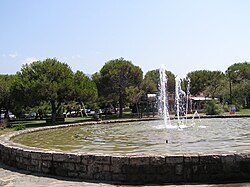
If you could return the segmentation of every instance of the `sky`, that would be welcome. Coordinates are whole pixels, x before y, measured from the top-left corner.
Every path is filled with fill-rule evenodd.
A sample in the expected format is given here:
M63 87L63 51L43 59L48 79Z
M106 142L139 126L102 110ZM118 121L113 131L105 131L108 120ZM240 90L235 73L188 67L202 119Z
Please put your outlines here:
M168 70L184 78L188 72L199 70L219 70L225 72L230 65L241 62L250 61L250 0L244 0L20 0L0 0L0 74L14 74L21 69L23 64L48 58L56 58L61 62L67 63L74 71L80 70L87 74L92 74L101 70L104 64L110 60L123 57L142 69L145 75L147 71L160 68L161 64L165 65Z

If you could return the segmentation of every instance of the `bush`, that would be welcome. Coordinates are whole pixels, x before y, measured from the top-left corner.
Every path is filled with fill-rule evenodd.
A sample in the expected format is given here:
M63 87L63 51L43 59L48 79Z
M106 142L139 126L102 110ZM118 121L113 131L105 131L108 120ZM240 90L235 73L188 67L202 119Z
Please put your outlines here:
M237 103L232 105L236 106L235 107L237 112L238 112L244 108L241 107L243 106ZM224 109L225 112L231 112L229 111L230 109L230 105L224 105L223 109Z
M6 128L11 128L12 126L12 124L7 123L3 122L2 124L0 121L0 129L2 130Z
M241 111L239 110L243 109L242 105L238 103L235 104L236 110L237 111Z
M26 129L26 126L23 124L19 124L14 126L14 130L16 130L17 131Z
M209 101L205 104L206 114L209 115L218 115L224 112L223 106L215 101L216 100L211 100L213 101Z
M4 124L0 124L0 130L4 130L6 127Z
M223 104L223 108L224 112L229 112L229 107L226 103L224 106Z

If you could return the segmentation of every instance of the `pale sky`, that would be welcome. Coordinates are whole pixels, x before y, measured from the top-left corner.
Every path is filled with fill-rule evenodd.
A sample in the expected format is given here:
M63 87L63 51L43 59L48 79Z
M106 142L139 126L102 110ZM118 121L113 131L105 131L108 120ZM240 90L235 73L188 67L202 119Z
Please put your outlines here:
M250 0L245 0L0 0L0 74L13 74L21 70L22 64L54 57L60 61L69 64L73 71L80 70L87 74L91 74L100 70L106 61L122 57L141 67L144 72L158 68L164 63L168 70L181 77L185 77L188 72L199 70L220 70L224 72L230 65L240 62L250 61Z

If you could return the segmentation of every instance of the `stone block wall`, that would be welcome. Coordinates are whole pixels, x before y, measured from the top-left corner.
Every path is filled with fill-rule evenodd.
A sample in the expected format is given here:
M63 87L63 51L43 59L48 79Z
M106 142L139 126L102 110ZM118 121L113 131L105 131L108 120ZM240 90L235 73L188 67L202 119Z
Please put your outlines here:
M163 155L129 155L131 156L116 155L77 153L69 153L52 151L48 151L40 149L29 148L15 144L9 139L17 134L15 134L0 137L0 161L10 166L35 172L60 176L79 178L84 180L107 181L111 181L119 183L136 184L143 184L182 183L207 183L235 181L250 181L250 152L240 153L206 154Z
M0 145L0 160L6 164L14 167L31 171L60 176L82 178L82 179L104 181L114 181L122 183L131 183L135 184L152 183L159 183L194 182L212 182L235 181L245 181L250 180L250 154L232 154L210 155L191 155L175 156L171 155L167 156L125 156L99 155L79 154L67 153L49 152L33 151L15 147Z

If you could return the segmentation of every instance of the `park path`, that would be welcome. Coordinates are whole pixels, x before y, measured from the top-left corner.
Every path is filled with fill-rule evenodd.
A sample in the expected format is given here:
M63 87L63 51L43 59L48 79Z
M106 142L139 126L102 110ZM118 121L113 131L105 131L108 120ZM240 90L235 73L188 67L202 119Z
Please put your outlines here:
M18 170L0 163L0 187L140 187L140 186L118 185L109 184L103 183L97 183L81 181L74 180L66 178L49 176L50 175L45 175L34 173L28 171ZM213 187L250 187L250 183L242 183L238 184L234 184L214 185L164 185L162 186L169 187L193 187L191 186L200 187L208 187L206 186Z

